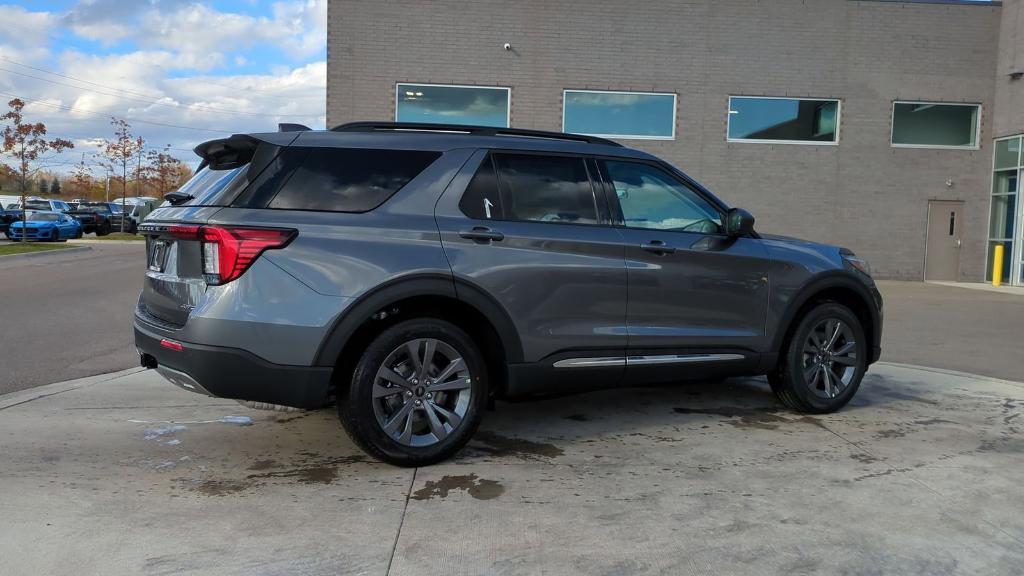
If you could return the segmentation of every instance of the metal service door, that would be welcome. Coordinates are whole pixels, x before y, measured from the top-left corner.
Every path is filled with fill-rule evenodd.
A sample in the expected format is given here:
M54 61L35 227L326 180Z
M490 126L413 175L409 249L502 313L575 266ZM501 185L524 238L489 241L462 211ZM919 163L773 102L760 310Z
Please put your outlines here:
M963 201L951 201L929 200L925 274L925 280L958 281L960 273L960 258L963 234Z

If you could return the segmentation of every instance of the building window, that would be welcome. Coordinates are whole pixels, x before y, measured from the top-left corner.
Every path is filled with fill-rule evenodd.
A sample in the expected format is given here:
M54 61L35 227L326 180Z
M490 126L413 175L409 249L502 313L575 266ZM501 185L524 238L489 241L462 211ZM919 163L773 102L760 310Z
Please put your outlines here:
M949 104L922 102L895 102L893 106L891 144L896 147L959 148L978 149L980 105Z
M396 87L396 99L395 120L401 122L408 122L509 127L510 89L501 87L466 86L398 83Z
M565 90L563 96L563 132L624 139L675 139L676 95L671 93L652 93L576 90Z
M1021 223L1023 207L1019 201L1019 189L1024 163L1021 152L1024 138L1019 136L996 140L995 145L993 168L993 180L988 238L988 247L986 273L986 280L991 281L993 273L994 254L996 245L1002 245L1004 250L1002 275L1002 281L1009 283L1013 278L1015 284L1024 284L1024 256L1021 245L1024 240L1024 227Z
M761 97L731 96L729 102L727 136L727 141L750 142L835 145L838 141L841 105L839 100L826 99Z

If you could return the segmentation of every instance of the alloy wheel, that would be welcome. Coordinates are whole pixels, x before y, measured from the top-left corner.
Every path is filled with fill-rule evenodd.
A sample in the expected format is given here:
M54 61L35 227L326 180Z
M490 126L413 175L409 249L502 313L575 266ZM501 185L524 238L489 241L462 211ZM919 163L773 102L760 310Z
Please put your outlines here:
M826 399L834 399L848 387L855 377L858 363L856 354L857 346L852 328L847 324L836 318L828 318L818 323L810 332L805 342L802 355L804 379L809 390L817 396Z
M429 446L440 442L460 426L471 404L472 376L464 359L452 346L438 339L421 338L408 341L395 349L388 355L378 370L373 384L372 399L375 415L379 426L389 437L403 445L415 447Z

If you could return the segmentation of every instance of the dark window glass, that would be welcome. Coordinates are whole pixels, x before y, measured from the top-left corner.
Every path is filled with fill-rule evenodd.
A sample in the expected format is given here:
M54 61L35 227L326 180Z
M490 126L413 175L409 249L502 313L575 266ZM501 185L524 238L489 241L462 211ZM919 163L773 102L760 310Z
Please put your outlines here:
M729 97L728 139L733 140L807 142L836 142L839 117L839 101L788 98L742 97Z
M494 158L501 186L503 214L506 219L579 224L596 224L598 219L594 193L582 158L574 157L503 154L496 154Z
M497 178L492 161L489 156L482 163L468 185L460 201L460 208L464 214L475 219L504 219L498 189Z
M322 148L312 148L301 166L288 180L270 203L269 208L334 211L345 212L364 212L377 207L404 186L440 156L438 152L389 150Z
M646 164L620 161L604 161L605 171L613 184L626 227L704 233L717 233L721 231L721 217L718 211L694 190L662 170Z

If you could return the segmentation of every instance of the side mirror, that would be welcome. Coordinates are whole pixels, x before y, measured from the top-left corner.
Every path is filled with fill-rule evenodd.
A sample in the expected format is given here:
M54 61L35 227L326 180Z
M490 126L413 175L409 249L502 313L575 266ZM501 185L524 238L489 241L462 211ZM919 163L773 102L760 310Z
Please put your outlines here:
M733 237L737 237L751 235L754 231L754 216L744 209L738 208L732 208L727 211L725 222L725 231L728 236Z

